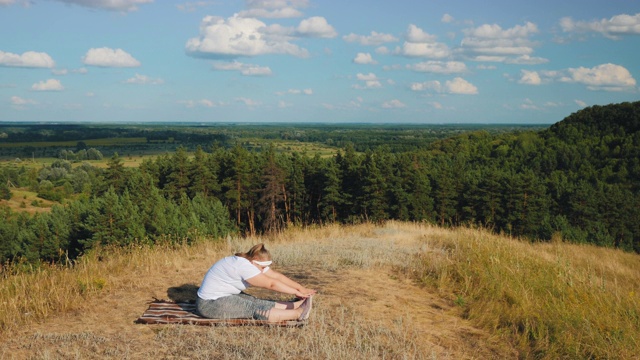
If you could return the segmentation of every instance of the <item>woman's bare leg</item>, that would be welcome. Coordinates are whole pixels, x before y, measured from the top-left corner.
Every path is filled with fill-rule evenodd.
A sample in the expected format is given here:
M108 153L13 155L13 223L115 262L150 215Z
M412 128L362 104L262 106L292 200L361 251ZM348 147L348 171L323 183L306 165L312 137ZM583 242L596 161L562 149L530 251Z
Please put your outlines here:
M277 309L288 309L286 310L294 309L298 309L300 306L304 301L304 298L300 300L295 302L276 302L275 307Z
M289 310L276 308L274 307L269 311L268 320L270 322L277 322L289 320L297 320L300 316L303 310L299 308Z

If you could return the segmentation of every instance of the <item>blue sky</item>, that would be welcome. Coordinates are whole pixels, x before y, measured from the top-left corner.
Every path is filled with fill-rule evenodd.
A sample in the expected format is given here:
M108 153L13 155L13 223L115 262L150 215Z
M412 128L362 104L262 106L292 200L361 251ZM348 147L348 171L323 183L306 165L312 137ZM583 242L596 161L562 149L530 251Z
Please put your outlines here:
M0 121L91 122L145 122L152 121L227 122L434 123L554 123L587 106L638 100L640 69L640 0L488 1L464 0L351 0L347 1L279 0L219 0L207 1L109 0L0 0Z

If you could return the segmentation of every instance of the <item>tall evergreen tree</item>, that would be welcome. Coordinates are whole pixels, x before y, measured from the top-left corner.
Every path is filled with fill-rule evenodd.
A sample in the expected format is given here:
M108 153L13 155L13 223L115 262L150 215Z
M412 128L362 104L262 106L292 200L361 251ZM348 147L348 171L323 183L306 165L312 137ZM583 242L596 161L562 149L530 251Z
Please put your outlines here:
M345 200L344 199L341 192L341 183L340 174L337 162L334 159L324 162L324 171L321 171L322 175L322 194L319 199L318 205L322 221L333 223L338 221L338 210Z
M358 205L356 201L361 197L361 160L356 153L352 144L348 144L344 150L344 155L338 153L336 160L339 166L341 173L343 203L339 210L339 217L344 220L350 221L354 220L360 216Z
M170 198L176 200L180 199L183 193L187 193L191 182L190 177L190 171L191 165L189 161L187 152L184 147L180 146L173 155L171 161L171 170L167 178L167 182L165 190Z
M301 155L297 152L292 152L290 160L290 168L289 175L286 180L287 181L286 188L287 189L286 196L286 218L288 223L302 224L305 206L304 202L306 197L305 180L306 156Z
M385 181L377 165L377 159L374 153L369 152L365 155L365 159L363 164L362 185L361 197L358 199L363 212L364 218L368 221L381 221L387 219L386 208L386 190Z
M316 153L313 158L309 161L305 170L305 176L304 180L305 186L305 192L306 196L305 201L306 205L305 210L305 221L308 223L323 222L324 211L320 208L325 208L326 204L324 197L324 189L325 185L323 180L325 175L324 165L325 161Z
M455 190L455 185L453 177L452 160L440 158L436 165L437 167L434 179L434 200L437 222L442 226L453 223L453 219L456 213L457 200L457 194Z
M226 160L225 169L225 177L223 181L224 192L224 196L228 205L235 215L236 224L240 229L248 227L251 234L255 234L255 222L253 204L252 186L254 182L252 176L253 169L251 165L252 161L252 157L250 153L239 145L236 145L229 154ZM243 214L245 222L243 220Z
M111 186L117 194L121 194L125 188L127 174L123 163L117 152L107 161L107 168L105 172L105 176L104 191L108 191Z
M194 155L194 159L191 166L190 175L191 182L189 188L190 197L193 198L198 193L202 194L203 197L214 196L219 191L220 187L216 176L215 169L211 169L213 161L211 159L199 146Z
M277 164L275 150L271 146L265 153L263 162L262 181L263 186L260 192L260 197L258 201L259 210L263 220L262 225L264 230L268 232L278 231L283 228L284 223L282 215L283 206L285 202L285 175L283 169Z

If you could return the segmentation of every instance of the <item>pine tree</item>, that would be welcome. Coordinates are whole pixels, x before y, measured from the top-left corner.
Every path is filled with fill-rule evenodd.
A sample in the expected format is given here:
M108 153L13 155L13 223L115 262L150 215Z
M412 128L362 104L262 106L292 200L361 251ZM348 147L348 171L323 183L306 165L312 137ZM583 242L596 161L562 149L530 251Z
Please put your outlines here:
M455 183L453 178L454 174L451 160L447 159L440 159L437 164L437 168L435 177L434 194L434 199L436 215L438 223L442 226L453 223L453 219L456 214L457 198L458 194L455 188Z
M121 194L125 190L126 176L127 178L126 170L122 161L117 152L108 160L107 164L107 168L105 172L105 181L104 186L107 187L103 190L106 191L112 187L117 194Z
M5 263L13 260L21 253L21 245L18 238L19 226L13 216L11 216L11 211L9 207L0 207L0 218L4 219L4 221L0 221L0 263Z
M279 167L276 161L276 155L272 146L265 152L264 167L262 173L262 180L263 186L260 192L260 197L258 201L259 210L262 216L264 230L268 232L278 231L283 227L284 223L281 213L285 198L285 175L283 169Z
M478 221L490 228L507 224L502 217L504 212L503 205L503 196L507 196L508 192L504 189L501 176L499 170L490 167L486 172L482 173L477 189L478 193L475 207Z
M305 192L306 196L305 201L306 205L305 210L305 218L308 223L323 222L323 212L321 208L325 206L324 191L325 184L323 179L325 175L324 160L320 158L320 155L316 153L307 165L304 176ZM342 191L340 187L339 192Z
M211 165L211 158L204 152L199 145L194 155L194 159L191 165L190 174L191 182L189 186L189 192L191 199L198 193L205 197L214 196L220 189L215 172L215 168L212 172Z
M301 156L298 152L292 152L290 160L290 166L289 175L286 180L287 182L286 186L287 192L285 193L286 197L286 218L288 223L294 223L298 224L302 223L304 214L306 193L305 182L306 156Z
M142 240L146 235L143 226L138 207L132 203L128 191L125 191L121 198L112 187L102 197L95 199L94 203L95 211L90 214L87 220L88 226L93 234L90 241L84 244L90 248L102 245L118 244L123 245Z
M385 196L386 192L385 182L379 169L378 168L375 154L368 152L365 157L363 165L362 183L362 190L359 202L362 209L365 220L376 222L387 219L386 208L386 200Z
M252 172L253 172L251 154L239 145L236 145L229 154L224 165L225 176L223 182L224 197L228 205L235 215L236 225L240 228L248 227L251 234L255 234L255 222L253 205L254 203L254 195L250 192L254 190L253 186L254 182ZM246 223L243 222L243 214L246 221Z
M191 165L185 148L180 146L173 155L171 159L171 170L167 177L166 192L170 199L179 200L181 196L188 191L191 180L190 179L190 169Z
M338 221L338 210L344 202L344 198L341 192L341 182L339 169L334 157L334 159L324 162L324 171L322 171L322 193L318 205L323 222L324 221L332 223Z
M355 151L355 149L352 144L348 144L345 148L344 156L339 153L336 159L340 169L342 182L342 191L343 201L342 205L339 209L339 217L344 220L355 220L361 213L356 200L360 198L362 189L361 184L361 162Z
M422 221L426 220L433 221L433 215L434 201L431 195L432 191L430 179L425 165L420 164L415 157L412 160L411 167L406 169L399 178L404 177L408 179L406 192L409 196L409 210L411 219L415 221Z

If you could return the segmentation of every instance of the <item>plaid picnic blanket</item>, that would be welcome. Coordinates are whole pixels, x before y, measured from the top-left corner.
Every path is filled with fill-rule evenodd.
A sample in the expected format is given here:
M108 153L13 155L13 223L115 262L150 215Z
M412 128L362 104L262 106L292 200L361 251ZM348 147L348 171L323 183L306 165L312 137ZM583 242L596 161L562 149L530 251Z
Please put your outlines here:
M303 326L307 320L293 320L270 323L265 320L241 319L212 319L201 317L195 313L195 304L191 303L179 303L163 300L155 300L150 303L148 309L134 322L140 324L184 324L214 326L279 326L294 327Z

